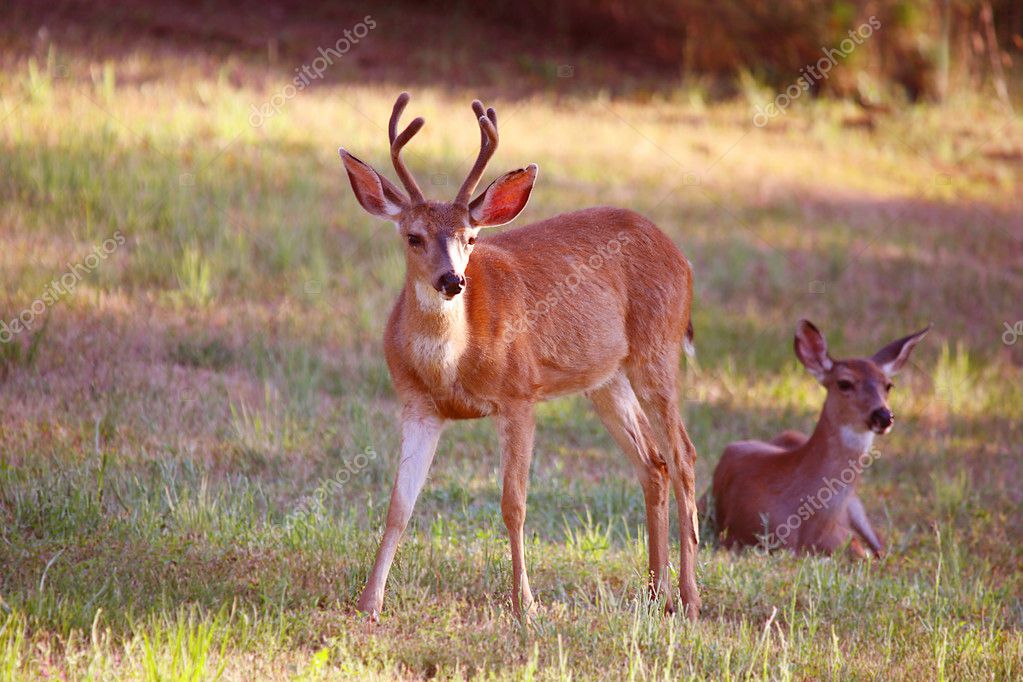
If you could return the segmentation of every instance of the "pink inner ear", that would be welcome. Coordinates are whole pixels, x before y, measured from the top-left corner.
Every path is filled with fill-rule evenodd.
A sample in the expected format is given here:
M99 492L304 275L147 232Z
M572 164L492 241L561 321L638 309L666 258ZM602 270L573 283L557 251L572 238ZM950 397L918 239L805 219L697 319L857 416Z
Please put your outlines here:
M532 174L523 169L511 173L506 177L496 181L492 187L488 189L484 197L480 219L480 224L502 224L511 220L522 210L530 194L533 180Z
M819 364L819 357L820 357L818 349L811 343L801 340L799 344L801 358L805 363L814 364L814 365Z
M369 212L376 215L386 215L386 201L383 195L383 189L380 181L375 172L371 168L354 158L355 157L345 158L345 167L350 179L352 187L361 205Z
M488 212L497 213L502 215L514 209L518 202L515 196L508 193L501 192L490 200L487 207Z
M502 183L502 190L506 191L515 196L516 196L528 190L532 183L532 178L530 173L523 170L517 172L511 177L507 179L505 183Z

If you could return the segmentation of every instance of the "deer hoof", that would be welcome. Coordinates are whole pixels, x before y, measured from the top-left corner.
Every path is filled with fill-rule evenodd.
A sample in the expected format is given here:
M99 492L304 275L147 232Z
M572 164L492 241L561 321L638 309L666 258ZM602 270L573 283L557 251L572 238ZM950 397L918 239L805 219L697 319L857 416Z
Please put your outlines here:
M371 621L375 623L379 622L380 617L380 613L382 609L382 597L365 591L360 598L356 607L358 611L368 616Z

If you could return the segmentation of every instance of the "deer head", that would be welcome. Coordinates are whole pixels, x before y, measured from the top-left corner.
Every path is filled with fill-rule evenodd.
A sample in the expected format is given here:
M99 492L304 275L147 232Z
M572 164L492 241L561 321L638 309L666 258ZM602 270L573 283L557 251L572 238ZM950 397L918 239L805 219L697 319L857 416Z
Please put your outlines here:
M886 345L869 358L834 360L829 355L826 341L822 333L809 321L801 320L798 324L794 344L796 356L809 371L828 391L823 414L834 426L846 428L850 433L867 433L884 434L890 431L895 421L888 402L889 393L893 387L892 379L906 363L912 350L929 331L930 326Z
M471 104L481 130L480 152L475 162L452 202L427 201L401 156L402 147L425 125L422 117L415 118L401 133L397 133L398 121L410 98L404 91L396 100L389 123L390 152L394 168L407 193L400 190L384 176L342 148L339 152L358 202L369 214L394 222L404 243L408 278L416 284L427 284L419 290L435 290L442 299L451 300L466 288L465 271L480 229L504 224L514 219L527 204L538 170L536 163L507 173L496 180L474 200L470 200L498 144L497 117L493 108L485 109L478 99Z

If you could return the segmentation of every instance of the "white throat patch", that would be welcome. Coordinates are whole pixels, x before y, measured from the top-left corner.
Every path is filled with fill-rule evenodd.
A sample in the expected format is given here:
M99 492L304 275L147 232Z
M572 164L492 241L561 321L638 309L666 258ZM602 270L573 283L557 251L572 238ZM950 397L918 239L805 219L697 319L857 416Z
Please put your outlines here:
M454 309L459 302L457 297L453 299L449 300L444 299L434 288L423 282L417 281L414 285L417 303L421 309L427 312L446 314Z
M857 430L849 426L842 426L839 430L840 439L844 447L860 454L867 452L872 445L875 434L869 430Z
M467 346L467 326L464 293L446 301L433 287L417 281L414 286L417 303L423 312L442 318L442 331L439 335L425 334L415 337L412 342L412 350L416 363L427 375L431 375L444 386L450 386L455 380L459 360Z

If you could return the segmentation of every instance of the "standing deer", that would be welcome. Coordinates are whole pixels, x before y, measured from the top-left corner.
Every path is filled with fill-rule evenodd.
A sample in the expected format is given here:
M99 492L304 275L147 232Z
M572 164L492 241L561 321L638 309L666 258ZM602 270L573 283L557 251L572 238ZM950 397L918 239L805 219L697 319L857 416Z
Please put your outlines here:
M502 514L510 539L512 570L512 606L517 615L534 613L535 606L526 571L523 543L527 482L533 448L536 402L584 391L617 444L635 465L645 496L649 542L650 590L665 596L669 612L674 610L668 569L669 483L677 499L681 529L680 594L684 612L694 620L701 606L695 579L697 523L694 489L695 449L679 416L679 352L691 343L692 270L685 256L652 222L631 211L601 206L563 214L477 242L480 229L510 223L526 205L539 169L533 164L501 176L475 198L471 198L498 143L497 116L478 101L471 103L481 131L480 153L452 202L427 201L401 157L401 150L425 123L418 117L399 135L397 125L410 96L399 95L389 121L390 157L407 195L378 172L343 149L339 151L357 200L368 213L395 223L404 245L406 278L386 326L383 350L401 406L401 454L381 544L357 609L378 618L390 566L433 459L441 431L448 420L494 417L501 443Z
M796 431L785 431L768 442L749 440L728 444L713 474L712 493L716 526L725 547L764 545L771 549L782 548L828 554L848 544L853 556L864 557L867 553L859 541L865 542L873 555L880 557L884 546L872 528L855 488L863 468L871 461L870 449L875 435L886 434L893 428L894 416L887 401L894 375L904 366L912 350L931 327L889 343L870 358L832 360L824 336L811 322L800 320L795 338L795 353L804 366L828 391L817 426L810 437ZM701 502L701 508L707 507L706 497Z

